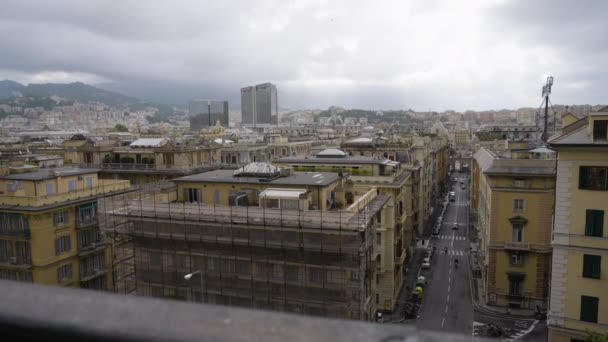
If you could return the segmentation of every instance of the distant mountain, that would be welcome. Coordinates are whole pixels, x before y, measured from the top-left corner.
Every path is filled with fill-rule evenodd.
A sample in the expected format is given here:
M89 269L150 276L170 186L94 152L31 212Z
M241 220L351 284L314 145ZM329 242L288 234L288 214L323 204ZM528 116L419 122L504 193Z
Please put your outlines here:
M25 86L17 82L9 80L2 80L4 81L0 81L0 98L3 98L22 95L23 89L24 91Z
M0 99L5 99L13 97L21 97L44 98L55 96L69 100L85 103L92 101L99 102L109 105L126 105L139 102L137 98L126 96L116 92L109 91L95 87L79 82L63 84L59 83L35 84L29 84L25 86L17 82L9 80L0 81Z
M25 96L42 97L58 96L59 97L83 103L90 102L90 101L99 102L109 105L124 105L139 102L137 98L126 96L119 93L109 91L98 88L79 82L63 84L56 83L38 84L30 84L24 89L23 93Z

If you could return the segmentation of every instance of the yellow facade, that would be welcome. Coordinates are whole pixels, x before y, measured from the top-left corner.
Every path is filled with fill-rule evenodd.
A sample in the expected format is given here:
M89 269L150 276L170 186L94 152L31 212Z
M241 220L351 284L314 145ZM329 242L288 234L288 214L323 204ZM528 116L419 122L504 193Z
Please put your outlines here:
M8 175L0 178L0 189L3 189L0 199L0 278L32 282L41 284L80 287L98 289L111 289L113 285L111 251L99 229L97 206L97 199L107 193L124 190L129 187L128 181L112 182L97 179L97 171L74 169L56 169L54 170L42 170L16 175Z
M558 135L549 141L549 146L558 152L557 181L553 246L553 272L551 282L551 300L549 314L549 340L558 342L584 338L588 330L606 334L608 330L608 247L607 231L608 221L605 214L608 209L608 189L605 176L608 169L608 146L606 142L606 130L595 126L601 120L604 128L608 121L608 113L599 111L569 125Z
M551 268L551 233L554 179L552 171L554 160L520 160L498 159L489 151L482 149L475 156L473 164L472 193L472 205L477 213L481 252L486 293L484 293L486 302L493 305L533 309L547 307L548 287Z

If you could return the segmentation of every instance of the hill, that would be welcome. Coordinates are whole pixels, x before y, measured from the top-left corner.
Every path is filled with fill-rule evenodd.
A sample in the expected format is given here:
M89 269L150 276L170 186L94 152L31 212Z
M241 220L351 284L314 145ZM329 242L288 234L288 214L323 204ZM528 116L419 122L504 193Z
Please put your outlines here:
M0 98L5 98L14 96L18 96L22 95L25 86L17 82L9 80L2 80L4 81L0 81Z

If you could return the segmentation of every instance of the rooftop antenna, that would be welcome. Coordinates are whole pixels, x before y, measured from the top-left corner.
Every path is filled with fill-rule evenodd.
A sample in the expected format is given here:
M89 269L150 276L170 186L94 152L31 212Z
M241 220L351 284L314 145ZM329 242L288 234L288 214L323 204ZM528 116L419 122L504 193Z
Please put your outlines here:
M546 142L548 138L548 130L547 132L548 126L548 114L549 96L551 93L551 88L553 84L553 78L554 77L551 76L547 77L547 81L546 85L543 86L542 91L542 97L544 97L545 106L544 115L544 128L542 138L541 138L543 142Z

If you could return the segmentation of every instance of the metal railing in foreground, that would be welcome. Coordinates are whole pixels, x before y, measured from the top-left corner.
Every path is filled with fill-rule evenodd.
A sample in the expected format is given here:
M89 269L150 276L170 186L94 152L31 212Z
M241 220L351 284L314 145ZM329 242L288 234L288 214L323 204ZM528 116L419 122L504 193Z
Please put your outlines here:
M198 341L388 341L439 341L443 342L472 341L470 336L421 332L410 326L398 324L378 324L354 321L327 319L281 313L202 304L182 303L174 301L112 294L87 290L44 286L1 280L0 285L0 333L6 341L45 341L52 340L75 341Z

